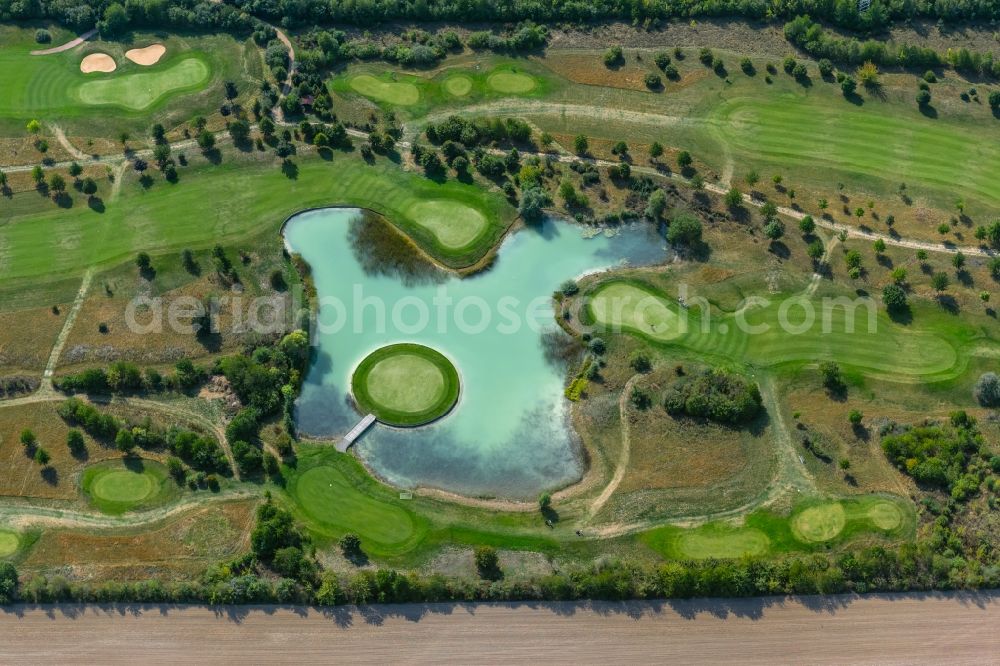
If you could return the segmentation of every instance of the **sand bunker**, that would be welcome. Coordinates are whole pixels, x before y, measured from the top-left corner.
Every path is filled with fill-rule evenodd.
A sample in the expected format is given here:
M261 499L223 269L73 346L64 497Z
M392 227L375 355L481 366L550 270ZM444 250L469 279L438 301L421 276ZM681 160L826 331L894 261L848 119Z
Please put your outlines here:
M102 53L93 53L88 55L81 61L80 66L81 72L85 73L102 72L106 73L115 71L116 64L113 58L109 55Z
M166 50L165 46L161 44L154 44L144 48L134 49L125 52L125 56L134 63L145 66L155 65L164 54Z

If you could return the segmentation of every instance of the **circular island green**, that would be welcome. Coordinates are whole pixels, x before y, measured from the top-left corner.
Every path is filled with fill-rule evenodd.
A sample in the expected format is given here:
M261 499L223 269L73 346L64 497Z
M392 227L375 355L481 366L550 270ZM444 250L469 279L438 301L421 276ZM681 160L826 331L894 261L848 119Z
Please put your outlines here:
M457 402L460 386L457 369L444 355L429 347L412 343L399 343L380 348L364 358L354 371L351 382L353 396L362 412L373 414L381 423L397 426L416 426L426 424L447 414Z

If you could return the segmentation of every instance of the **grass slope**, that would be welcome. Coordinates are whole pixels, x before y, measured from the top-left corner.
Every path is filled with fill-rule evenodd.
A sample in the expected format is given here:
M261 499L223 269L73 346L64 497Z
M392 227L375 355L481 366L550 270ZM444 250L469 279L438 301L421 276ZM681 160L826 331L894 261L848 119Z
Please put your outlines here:
M636 282L612 278L597 285L589 294L596 299L587 306L586 317L609 330L624 330L660 344L680 346L697 354L766 367L811 363L821 360L831 360L880 376L900 381L917 381L952 378L964 369L968 357L960 352L970 343L984 344L982 331L928 308L920 310L912 325L898 324L880 310L870 321L867 308L840 304L824 304L821 300L775 295L757 305L731 313L721 313L693 305L687 310L653 288ZM667 313L675 314L679 323L668 327Z
M401 343L380 348L362 360L352 376L352 393L362 412L372 413L383 423L400 426L412 426L421 425L437 419L449 412L457 401L460 388L458 372L452 363L436 350L419 344Z
M78 198L71 209L60 209L40 199L36 193L17 195L5 206L11 215L0 222L0 246L10 248L0 269L0 281L29 280L33 285L71 275L80 275L89 266L105 267L132 260L138 250L166 253L221 244L277 228L289 215L307 208L341 204L369 208L380 213L412 237L425 251L451 267L467 267L482 258L495 244L516 217L516 211L502 198L474 186L451 181L440 184L402 170L384 161L370 167L358 158L337 154L329 162L314 158L299 159L297 177L290 180L273 164L225 162L219 165L181 171L181 181L176 185L159 182L148 191L127 182L117 200L107 202L104 213L94 212ZM455 202L478 212L488 223L473 243L459 250L447 248L411 212L415 204L427 200Z

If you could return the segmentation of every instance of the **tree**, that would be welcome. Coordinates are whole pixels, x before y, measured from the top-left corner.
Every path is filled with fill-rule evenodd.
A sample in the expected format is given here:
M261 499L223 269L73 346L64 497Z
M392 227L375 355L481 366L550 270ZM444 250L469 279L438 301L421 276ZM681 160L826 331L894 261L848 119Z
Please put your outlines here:
M169 144L157 144L153 150L153 157L162 170L165 166L171 155L171 148Z
M83 193L89 196L94 195L97 191L98 187L96 181L92 178L88 177L83 180L81 189Z
M687 169L692 165L693 161L692 157L688 151L684 150L679 152L677 156L677 164L683 169Z
M78 429L70 429L67 434L67 446L73 454L79 454L85 450L85 443L83 435Z
M663 190L658 188L650 195L645 212L645 216L654 221L660 221L667 205L666 193Z
M611 149L612 154L617 155L624 160L628 155L629 149L627 143L623 141L618 141Z
M216 141L214 134L206 129L202 129L197 138L197 142L199 146L204 152L208 152L214 148Z
M245 120L236 120L228 124L228 130L235 144L245 143L250 135L250 124Z
M949 280L948 275L942 272L937 272L932 275L931 280L931 284L932 288L939 292L946 290L949 285Z
M43 168L39 165L35 165L32 170L32 177L37 186L44 181L45 176Z
M136 257L135 262L137 266L141 271L145 272L150 270L151 266L151 258L149 254L145 252L140 252Z
M764 228L764 235L772 241L776 241L783 237L785 230L784 224L779 219L772 219Z
M15 601L17 597L18 579L18 573L12 563L8 562L0 562L0 605L5 605Z
M985 407L996 407L1000 406L1000 378L995 372L986 372L979 377L974 388L974 395L979 404Z
M351 559L355 558L362 554L362 546L360 538L357 534L348 532L339 539L338 544L342 553L346 558Z
M878 68L870 59L857 68L856 75L860 82L867 87L877 86L879 73Z
M884 253L886 249L886 243L882 238L878 238L873 244L873 248L876 255L880 255Z
M135 437L132 431L127 428L123 428L117 432L115 439L115 445L118 450L126 455L130 454L135 447L136 446Z
M850 97L855 94L857 86L855 79L846 75L840 84L842 92L845 97Z
M989 93L988 102L991 108L995 111L1000 111L1000 90L994 90Z
M821 240L817 238L807 245L807 255L815 261L821 260L825 252L824 246Z
M819 364L819 369L823 384L828 389L836 391L842 390L844 386L844 381L838 364L831 361L826 361Z
M70 176L77 180L82 173L84 169L75 161L71 163L71 164L68 170Z
M158 144L166 144L166 131L163 125L157 122L152 128L151 133L155 143Z
M102 20L98 22L98 28L104 37L113 37L121 34L127 29L129 20L125 9L120 3L112 3L106 7Z
M691 213L683 212L675 216L671 222L667 232L667 239L670 244L677 246L691 246L701 241L702 227L700 220Z
M919 90L916 96L916 101L918 105L923 108L929 105L931 100L931 95L930 91L926 90Z
M60 194L66 190L66 182L63 176L55 172L49 179L49 187L55 194Z
M658 158L663 155L664 149L662 145L658 142L654 141L650 146L649 151L650 158L653 160L659 159Z
M845 255L845 263L849 269L857 269L861 267L862 257L859 251L855 250L850 250Z
M856 409L850 411L848 418L849 422L853 425L860 425L863 419L863 415L862 412Z
M50 462L51 458L50 454L43 448L40 447L35 450L33 457L34 461L39 464L45 466Z
M550 494L544 491L539 497L538 502L540 510L544 513L550 509L552 504L552 498Z
M671 58L669 54L664 51L658 51L654 56L654 63L659 69L664 70L671 64Z
M544 208L551 205L551 200L547 193L540 187L536 186L523 190L518 208L523 219L527 222L536 222L541 219L544 212Z
M496 549L490 546L478 546L474 552L474 561L478 572L481 577L487 580L499 580L502 576L502 572L500 568L499 557Z
M814 233L816 226L814 219L810 216L806 214L799 222L799 227L801 232L806 235L810 235Z
M652 90L657 90L662 86L662 82L661 77L657 74L650 72L645 75L644 79L644 83L646 87Z
M20 441L23 446L28 447L33 446L37 444L37 438L35 434L32 430L28 429L23 429L20 434Z
M589 143L587 137L581 134L574 137L574 149L575 153L582 156L587 154L589 147Z
M733 185L727 192L724 198L725 205L732 210L736 210L742 208L743 200L742 192Z
M763 204L760 210L765 219L765 220L769 221L776 218L778 211L777 206L772 202L768 201Z
M36 119L30 119L26 125L26 129L29 133L33 135L37 135L41 130L41 126L40 122Z
M647 352L643 350L636 350L629 355L629 364L631 368L637 372L649 372L652 368L652 362Z
M899 266L894 269L891 274L891 277L894 283L899 284L905 283L907 276L907 271L905 267Z
M966 259L965 255L961 251L957 251L952 258L952 264L956 270L960 270L964 267Z
M624 61L623 51L622 47L617 45L608 49L603 56L603 61L606 67L611 67L622 64Z
M891 311L900 311L905 309L907 305L907 298L904 289L894 282L885 286L882 293L883 301L887 309Z

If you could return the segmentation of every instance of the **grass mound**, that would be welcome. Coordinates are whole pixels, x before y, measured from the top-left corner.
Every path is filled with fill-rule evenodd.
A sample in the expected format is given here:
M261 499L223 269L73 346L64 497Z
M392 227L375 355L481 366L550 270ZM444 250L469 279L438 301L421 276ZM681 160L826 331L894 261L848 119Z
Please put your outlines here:
M897 529L903 523L903 516L898 506L894 503L887 501L880 501L868 507L867 516L874 526L881 530L890 531Z
M129 459L122 461L110 461L90 466L84 472L82 478L82 488L96 508L107 514L119 514L151 503L165 496L169 487L167 470L161 465L153 461L138 459Z
M474 244L487 229L488 225L485 217L477 210L460 202L448 200L430 200L415 203L407 212L414 222L422 226L432 233L441 245L450 250L461 250Z
M337 533L355 532L364 541L372 540L383 546L399 545L413 537L416 529L412 516L404 509L358 492L340 470L332 466L322 465L307 470L296 479L292 491L293 496L307 516L326 528L331 528Z
M13 554L18 550L20 543L20 539L16 532L5 530L0 530L0 558L8 557Z
M355 92L375 100L398 106L410 106L416 104L420 98L420 92L416 85L408 82L376 77L368 74L361 74L350 79L350 86Z
M459 393L459 380L457 371L452 363L440 353L422 345L403 343L380 348L361 361L352 378L352 393L362 411L372 413L383 423L400 426L413 426L425 424L446 414L456 403Z
M821 542L828 541L838 536L844 529L847 517L843 505L837 501L808 508L793 517L791 527L795 536L806 542Z
M112 105L138 111L146 109L165 96L178 91L195 89L210 79L210 69L207 63L196 57L189 57L165 68L84 82L77 90L78 97L83 103L91 105Z
M536 82L534 78L527 74L513 70L499 70L489 75L487 82L488 86L497 92L509 94L523 94L531 91L536 87Z
M474 83L470 77L462 74L456 74L450 76L444 80L443 85L444 90L449 94L455 97L463 97L471 92Z

